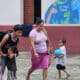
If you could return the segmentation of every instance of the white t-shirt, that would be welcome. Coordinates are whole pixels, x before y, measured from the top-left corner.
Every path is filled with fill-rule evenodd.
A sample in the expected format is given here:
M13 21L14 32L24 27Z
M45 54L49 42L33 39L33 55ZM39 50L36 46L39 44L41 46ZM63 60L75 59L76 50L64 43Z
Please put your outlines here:
M56 64L60 64L66 66L66 62L67 64L66 60L67 61L66 50L65 46L61 46L59 49L61 50L63 55L65 56L61 58L56 58Z
M35 45L36 51L40 53L44 53L47 52L47 46L46 42L47 38L46 34L42 31L40 32L37 31L35 27L30 33L29 35L31 38L31 36L35 38Z

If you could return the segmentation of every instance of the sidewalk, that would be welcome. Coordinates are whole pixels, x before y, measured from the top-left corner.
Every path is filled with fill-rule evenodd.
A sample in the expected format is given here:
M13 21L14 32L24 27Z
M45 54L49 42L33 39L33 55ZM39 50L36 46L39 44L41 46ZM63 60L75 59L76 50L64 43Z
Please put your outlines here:
M17 64L18 68L17 77L18 79L16 80L27 80L25 79L27 71L30 66L30 57L29 53L25 52L20 52L20 55L17 59ZM71 77L67 80L80 80L80 55L76 55L74 56L68 57L68 63L67 67L68 71L71 73ZM52 63L48 71L48 79L46 80L58 80L58 78L57 75L58 77L57 71L55 67L55 63L53 59L52 62ZM42 80L42 73L41 75L42 71L40 70L38 70L34 72L31 76L31 80ZM7 70L6 70L4 75L4 79L2 80L6 80L6 78ZM63 78L62 80L66 80L65 77L67 76L63 73L62 72Z

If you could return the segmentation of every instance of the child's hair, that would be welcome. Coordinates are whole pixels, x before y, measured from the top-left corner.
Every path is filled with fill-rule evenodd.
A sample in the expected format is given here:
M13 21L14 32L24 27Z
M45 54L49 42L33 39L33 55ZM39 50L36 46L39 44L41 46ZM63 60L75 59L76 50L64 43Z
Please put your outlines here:
M37 17L36 20L36 25L38 25L43 22L45 22L39 17Z
M17 53L17 49L16 46L11 46L10 48L13 53Z
M18 25L15 25L13 29L14 29L15 33L17 31L23 31L23 27L21 25L17 24Z
M63 44L66 44L66 40L64 39L61 40Z

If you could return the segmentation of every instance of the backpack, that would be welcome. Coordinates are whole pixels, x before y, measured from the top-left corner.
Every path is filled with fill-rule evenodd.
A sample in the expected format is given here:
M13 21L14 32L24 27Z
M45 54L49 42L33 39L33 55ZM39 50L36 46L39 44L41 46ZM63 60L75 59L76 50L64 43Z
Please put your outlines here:
M7 34L12 32L12 30L9 30L4 32L0 31L0 43L2 41L3 37Z

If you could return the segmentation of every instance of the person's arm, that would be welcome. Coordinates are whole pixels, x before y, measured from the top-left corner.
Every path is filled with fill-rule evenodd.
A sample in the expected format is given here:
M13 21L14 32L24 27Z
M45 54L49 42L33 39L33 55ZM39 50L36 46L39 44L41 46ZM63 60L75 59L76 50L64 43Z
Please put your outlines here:
M50 10L49 14L46 20L46 23L49 24L50 19L52 14L53 14L57 13L57 9L52 7Z
M7 33L3 38L1 42L0 43L0 55L3 56L7 56L5 53L4 55L1 49L2 47L6 42L8 40L9 36Z
M47 43L48 49L48 53L50 53L51 54L53 50L53 47L49 38L48 39L48 45Z
M34 37L30 37L31 44L34 52L34 55L37 59L39 57L38 52L37 54L36 50L34 42L35 44L35 38Z
M53 50L53 46L52 45L51 40L50 40L48 35L46 29L43 29L44 32L47 37L47 41L46 42L48 50L48 54L49 52L51 54Z
M17 40L16 49L16 57L20 56L19 55L18 45L19 43L19 39Z
M55 56L55 58L60 58L64 57L64 54L63 54L59 56Z

